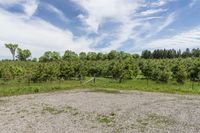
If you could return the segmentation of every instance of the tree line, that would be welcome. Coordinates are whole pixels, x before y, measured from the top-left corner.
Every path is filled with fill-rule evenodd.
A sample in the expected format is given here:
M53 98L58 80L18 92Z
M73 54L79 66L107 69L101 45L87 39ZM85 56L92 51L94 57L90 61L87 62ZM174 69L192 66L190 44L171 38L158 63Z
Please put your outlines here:
M137 54L132 54L121 51L119 52L115 50L113 50L106 54L106 53L99 52L99 53L94 52L90 52L86 53L87 52L82 52L78 54L70 50L66 50L63 56L61 56L59 52L53 51L48 51L44 53L44 55L39 58L39 61L42 62L57 61L62 59L63 60L75 60L79 59L84 60L103 60L110 59L108 60L117 59L124 59L132 57L134 58L138 58L141 57ZM16 60L16 58L20 61L23 61L32 60L30 59L31 55L31 51L27 49L23 49L19 48L17 44L5 44L5 47L9 49L12 55L12 59L15 60ZM31 59L34 61L37 61L37 59L35 58ZM16 52L17 52L17 56L16 56Z
M169 58L167 59L176 58L181 58L196 57L200 57L200 50L199 48L190 50L188 47L186 50L182 52L181 50L169 49L170 50L162 49L157 49L151 52L150 50L146 50L142 51L141 58L148 59L164 59Z
M164 59L181 58L200 57L200 50L199 48L190 50L188 47L186 50L182 52L181 50L169 49L157 49L153 51L147 50L142 51L141 56L138 54L132 54L121 51L119 52L115 50L113 50L108 53L104 53L98 52L100 53L92 52L87 52L89 53L82 52L78 54L72 51L68 50L67 49L62 57L59 52L52 51L48 51L44 53L44 55L39 58L40 63L41 62L45 62L59 60L63 59L64 60L75 60L79 58L79 59L84 60L103 60L110 59L108 60L119 59L124 59L132 57L133 58L153 59ZM20 47L19 49L17 44L5 44L5 47L9 49L12 55L13 60L15 60L15 57L17 57L17 60L23 61L30 60L31 55L31 51L27 49L21 49ZM31 60L36 61L37 61L36 57ZM16 52L17 50L17 56L15 56Z
M151 60L141 59L128 58L126 59L100 60L99 61L85 60L79 60L81 59L65 61L65 60L47 62L19 61L0 61L0 78L4 81L10 81L15 80L21 82L26 81L30 83L33 82L42 82L58 80L67 80L76 79L80 80L85 78L86 76L91 77L95 76L100 77L110 78L117 81L121 83L125 80L133 79L140 76L148 81L149 80L165 83L169 82L170 80L175 81L178 83L183 84L188 80L195 82L200 82L200 59L195 58L193 59L156 59L158 60L150 59Z
M18 48L8 46L14 58L13 53L14 49L18 51L18 55L16 56L19 61L0 61L0 79L6 82L9 81L25 82L29 83L38 82L44 82L60 80L70 80L74 79L82 81L86 77L101 77L110 78L121 83L121 82L139 77L146 80L148 86L148 81L151 80L158 82L166 83L170 81L174 81L180 84L184 84L188 80L195 82L200 82L200 58L184 58L162 59L145 59L141 58L136 54L132 54L124 52L118 52L114 50L107 54L91 52L86 53L82 52L79 54L69 50L65 51L64 55L62 56L57 52L48 51L44 53L44 55L39 58L39 61L33 60L27 61L28 54L27 50L23 50Z

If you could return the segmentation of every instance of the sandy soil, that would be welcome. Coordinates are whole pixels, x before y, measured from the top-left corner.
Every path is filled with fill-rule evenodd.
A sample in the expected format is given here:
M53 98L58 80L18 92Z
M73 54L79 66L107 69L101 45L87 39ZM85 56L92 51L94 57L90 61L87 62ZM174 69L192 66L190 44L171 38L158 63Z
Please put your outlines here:
M73 91L69 91L52 93L28 95L8 97L0 97L0 132L3 133L136 133L142 132L153 133L155 132L160 133L196 133L200 132L200 96L194 96L180 95L156 93L140 92L135 91L131 92L123 92L115 94L99 92L95 92L77 90Z

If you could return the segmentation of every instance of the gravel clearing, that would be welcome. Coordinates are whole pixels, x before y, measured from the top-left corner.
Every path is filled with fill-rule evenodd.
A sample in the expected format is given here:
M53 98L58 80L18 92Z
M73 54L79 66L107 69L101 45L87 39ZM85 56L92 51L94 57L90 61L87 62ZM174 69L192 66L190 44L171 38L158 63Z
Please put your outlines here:
M196 133L200 132L200 97L196 96L171 94L156 93L133 91L122 91L119 93L113 93L95 92L79 90L75 90L71 91L67 91L51 93L25 95L21 96L3 97L0 98L0 132L3 133L138 133L142 132L153 133L157 132L160 133Z

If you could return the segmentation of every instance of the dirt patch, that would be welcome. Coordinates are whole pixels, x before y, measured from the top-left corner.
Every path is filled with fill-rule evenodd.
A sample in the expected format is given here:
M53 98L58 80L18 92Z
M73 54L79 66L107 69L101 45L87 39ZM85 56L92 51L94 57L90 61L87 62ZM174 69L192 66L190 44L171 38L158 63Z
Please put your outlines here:
M39 133L52 133L57 132L62 133L66 132L73 133L99 133L119 133L124 132L129 133L136 132L172 132L170 133L181 132L185 133L192 132L200 132L200 96L195 96L179 95L158 93L136 92L138 91L130 92L123 91L119 93L108 91L110 92L92 91L93 92L87 91L69 91L53 93L6 97L0 99L0 129L1 133L24 133L28 132Z

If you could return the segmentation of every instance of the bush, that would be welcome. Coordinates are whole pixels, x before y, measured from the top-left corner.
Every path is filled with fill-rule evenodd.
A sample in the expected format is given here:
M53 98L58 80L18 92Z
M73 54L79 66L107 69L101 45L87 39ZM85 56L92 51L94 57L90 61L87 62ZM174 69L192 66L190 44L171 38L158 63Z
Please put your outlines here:
M1 74L1 79L2 77L3 81L9 81L13 79L13 75L12 74L8 69L4 69Z
M60 62L59 69L59 79L65 79L63 80L72 79L70 78L75 77L75 70L73 65L71 64L73 63L63 62L61 64Z

